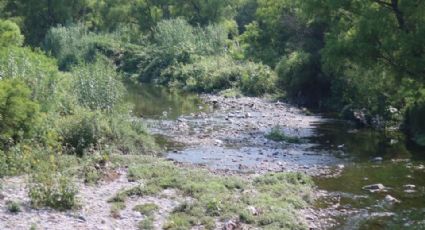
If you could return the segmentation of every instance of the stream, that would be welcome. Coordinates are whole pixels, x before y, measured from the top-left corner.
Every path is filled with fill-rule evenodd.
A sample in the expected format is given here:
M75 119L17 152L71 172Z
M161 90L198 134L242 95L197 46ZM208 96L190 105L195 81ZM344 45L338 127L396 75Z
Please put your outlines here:
M409 145L399 132L385 133L367 129L358 129L348 122L315 115L308 115L305 111L283 103L270 102L263 99L242 97L235 99L209 95L201 96L169 90L163 87L148 85L130 85L127 100L135 104L134 115L144 120L161 145L166 149L164 156L178 162L196 164L216 170L243 173L262 173L272 171L302 171L312 176L320 192L314 208L318 217L328 229L425 229L425 151ZM286 135L293 137L297 141L293 143L271 141L264 137L275 126L280 127ZM382 184L383 188L374 191L363 187L375 184Z

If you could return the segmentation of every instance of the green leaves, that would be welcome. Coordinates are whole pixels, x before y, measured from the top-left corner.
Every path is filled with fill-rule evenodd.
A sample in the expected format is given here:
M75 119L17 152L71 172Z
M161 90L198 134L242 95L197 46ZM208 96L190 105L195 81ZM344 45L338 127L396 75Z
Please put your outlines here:
M103 61L97 61L96 63L81 65L73 68L72 73L75 78L74 85L75 94L80 105L95 110L97 109L107 111L112 111L121 101L124 91L124 87L119 79L119 75L111 64Z
M16 24L11 21L5 20L0 20L0 47L15 46L21 46L24 38L19 28Z
M31 91L19 80L14 80L0 80L0 144L5 144L25 138L29 138L33 133L34 126L36 125L39 120L39 105L30 99L30 95Z

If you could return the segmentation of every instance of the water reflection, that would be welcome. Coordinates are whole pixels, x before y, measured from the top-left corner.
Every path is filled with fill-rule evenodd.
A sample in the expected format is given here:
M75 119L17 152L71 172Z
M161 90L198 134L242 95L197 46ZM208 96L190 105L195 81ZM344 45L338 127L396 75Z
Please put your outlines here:
M128 82L126 82L126 87L128 92L125 100L134 104L133 116L157 119L175 119L182 115L187 115L195 112L206 111L207 107L196 94L181 92L177 90L173 90L166 87L149 84L139 84Z
M397 132L381 132L365 129L357 129L349 123L341 121L331 121L316 125L317 137L311 137L311 141L318 144L314 148L331 152L338 157L346 159L346 167L340 176L333 178L316 177L315 181L319 188L330 192L334 198L338 197L337 202L328 197L318 201L317 206L322 208L339 203L338 210L342 209L354 211L356 213L339 218L339 225L334 229L425 229L425 153L422 149L409 145L402 134ZM387 191L372 193L362 189L364 185L380 183L386 187ZM390 204L384 199L388 195L395 197L401 203ZM414 189L409 192L405 185L414 185Z

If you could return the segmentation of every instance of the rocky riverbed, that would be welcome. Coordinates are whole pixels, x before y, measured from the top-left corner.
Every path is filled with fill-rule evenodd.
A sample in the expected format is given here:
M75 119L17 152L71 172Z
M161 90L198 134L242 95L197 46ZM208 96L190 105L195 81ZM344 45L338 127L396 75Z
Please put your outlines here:
M315 144L309 142L309 138L315 135L315 124L326 120L319 116L307 115L307 111L279 102L271 102L265 99L245 97L237 98L228 98L210 95L205 95L202 97L212 110L208 113L203 112L181 117L176 120L156 120L150 119L146 120L152 132L163 136L173 142L166 156L168 158L180 162L199 164L216 170L233 171L249 173L261 173L273 171L298 171L313 175L329 174L331 166L336 165L342 161L327 152L315 150ZM269 140L266 136L274 128L278 128L295 143Z

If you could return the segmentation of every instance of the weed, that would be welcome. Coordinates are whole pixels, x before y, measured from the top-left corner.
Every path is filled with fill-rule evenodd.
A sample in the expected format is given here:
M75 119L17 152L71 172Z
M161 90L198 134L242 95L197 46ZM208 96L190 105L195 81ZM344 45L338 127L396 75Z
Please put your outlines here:
M271 129L271 130L265 137L268 139L278 142L285 141L283 142L292 143L301 143L301 142L300 138L296 137L287 136L282 130L283 129L279 126L276 126Z
M40 163L40 168L36 172L32 174L29 186L29 192L28 194L31 200L32 207L39 208L45 206L60 210L65 210L74 208L76 205L76 201L75 196L77 192L76 187L68 176L56 172L56 166L48 163Z
M120 217L120 211L124 209L126 206L124 202L112 202L111 205L110 212L112 217L116 218Z
M159 209L159 208L156 204L152 203L146 203L148 204L136 205L133 209L133 210L138 212L142 214L142 215L149 216L153 214L153 213Z
M148 157L141 157L132 160L133 164L129 165L129 177L135 180L143 180L143 184L118 193L115 200L123 200L128 196L136 196L155 195L166 189L175 189L182 195L191 197L190 201L183 203L173 210L164 227L166 229L188 229L192 226L202 226L207 229L214 229L217 220L224 222L231 219L238 218L243 223L266 228L276 228L302 229L305 227L296 210L307 206L312 200L312 179L300 173L278 173L268 174L251 179L246 179L236 176L227 177L214 175L205 170L184 168L176 166L170 162ZM254 208L256 213L251 213Z
M141 230L150 230L155 229L153 224L154 220L153 217L149 216L151 217L147 217L138 223L138 229Z
M21 205L17 202L13 201L9 201L7 204L7 208L9 212L14 213L22 212L21 211Z

